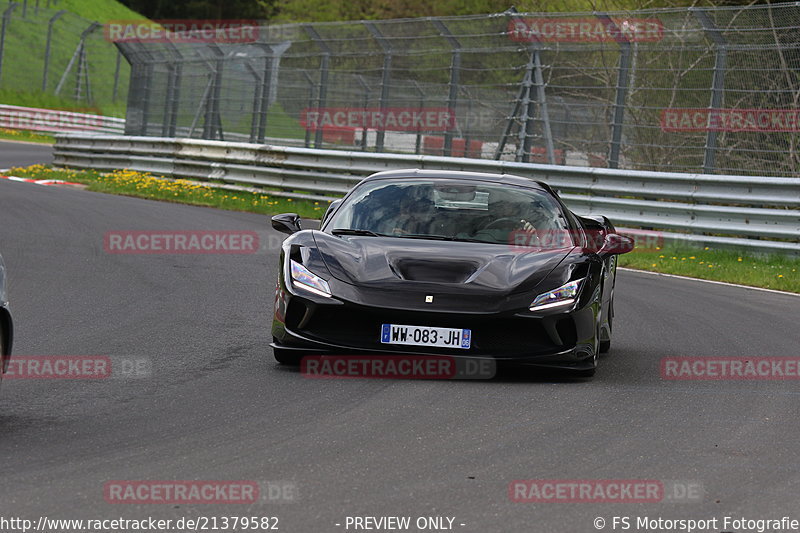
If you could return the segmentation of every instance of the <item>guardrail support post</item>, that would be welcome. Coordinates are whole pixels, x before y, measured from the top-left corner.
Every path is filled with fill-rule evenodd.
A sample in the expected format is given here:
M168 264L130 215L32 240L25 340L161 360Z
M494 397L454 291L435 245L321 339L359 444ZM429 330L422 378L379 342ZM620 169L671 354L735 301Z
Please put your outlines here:
M392 50L390 44L383 36L375 25L369 21L363 23L382 48L384 52L384 59L382 73L380 104L381 113L384 119L386 112L389 94L389 87L391 74L392 56ZM385 127L383 123L377 130L376 135L376 152L383 152L384 148L385 134Z
M615 38L620 48L620 55L615 100L612 123L612 133L608 161L609 168L619 168L619 161L620 157L625 107L629 85L629 78L631 58L631 43L623 34L618 26L606 13L595 13L596 17L604 23Z
M716 51L712 85L711 91L710 112L713 113L721 108L724 88L724 82L726 69L727 43L722 34L704 10L700 8L691 7L690 10L699 21L710 38L714 42ZM714 173L716 165L715 159L717 144L717 132L715 128L708 127L704 155L703 173L708 174Z

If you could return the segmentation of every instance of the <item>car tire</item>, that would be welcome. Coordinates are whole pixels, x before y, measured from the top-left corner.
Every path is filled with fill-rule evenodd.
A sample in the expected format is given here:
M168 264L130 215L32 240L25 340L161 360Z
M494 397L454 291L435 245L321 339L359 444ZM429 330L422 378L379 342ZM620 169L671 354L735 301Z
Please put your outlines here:
M608 330L609 340L599 340L599 349L600 353L606 353L610 351L611 345L611 336L613 332L614 303L614 293L612 287L612 291L610 299L608 314Z
M5 332L1 321L0 323L0 381L2 378L2 374L6 373L7 360L10 355L7 358L5 351L6 350L5 343Z

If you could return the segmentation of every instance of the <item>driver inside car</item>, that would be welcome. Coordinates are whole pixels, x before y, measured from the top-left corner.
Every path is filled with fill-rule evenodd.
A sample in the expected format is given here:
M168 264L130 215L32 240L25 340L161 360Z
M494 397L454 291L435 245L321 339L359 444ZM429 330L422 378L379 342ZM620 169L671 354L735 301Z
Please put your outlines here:
M523 197L501 189L494 189L489 192L487 209L488 213L473 236L478 239L496 243L503 243L515 246L518 237L524 237L525 244L534 244L537 239L536 232L536 227L534 223L526 219L531 211L530 207Z
M431 199L423 197L420 193L427 192L427 188L416 187L401 191L396 200L396 209L383 219L379 224L379 233L393 235L424 234L430 221L431 210L433 203Z

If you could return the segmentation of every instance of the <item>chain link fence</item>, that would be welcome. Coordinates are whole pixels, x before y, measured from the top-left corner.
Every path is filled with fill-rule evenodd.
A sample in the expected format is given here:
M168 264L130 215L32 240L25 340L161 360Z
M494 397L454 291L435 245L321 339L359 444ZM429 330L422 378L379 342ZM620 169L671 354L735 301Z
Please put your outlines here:
M131 135L174 136L388 152L433 154L597 167L733 174L800 176L800 4L789 3L741 7L660 9L634 12L549 14L507 12L493 15L378 21L261 26L242 30L248 39L173 33L161 39L123 39L116 44L131 66L126 132Z
M0 89L29 93L40 93L57 97L56 101L74 102L77 107L112 114L123 112L127 96L128 64L104 33L102 24L85 19L60 7L54 0L31 0L20 2L0 3Z

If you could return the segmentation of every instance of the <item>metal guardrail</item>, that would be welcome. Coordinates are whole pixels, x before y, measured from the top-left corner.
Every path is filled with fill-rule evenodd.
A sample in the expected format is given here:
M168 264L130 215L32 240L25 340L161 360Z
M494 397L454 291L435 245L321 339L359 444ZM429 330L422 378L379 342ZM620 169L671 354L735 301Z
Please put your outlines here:
M125 119L92 114L71 112L58 110L34 108L0 104L0 128L31 130L55 133L68 131L119 134L124 133L125 125Z
M74 134L59 134L55 148L55 164L66 167L103 170L125 168L161 175L207 180L221 180L278 189L293 197L330 200L345 193L366 175L382 170L404 168L438 169L515 174L546 182L558 190L567 204L578 214L604 214L620 226L660 230L666 238L725 246L747 247L755 250L800 253L800 181L796 178L756 177L669 173L561 166L447 157L326 150L192 139Z

